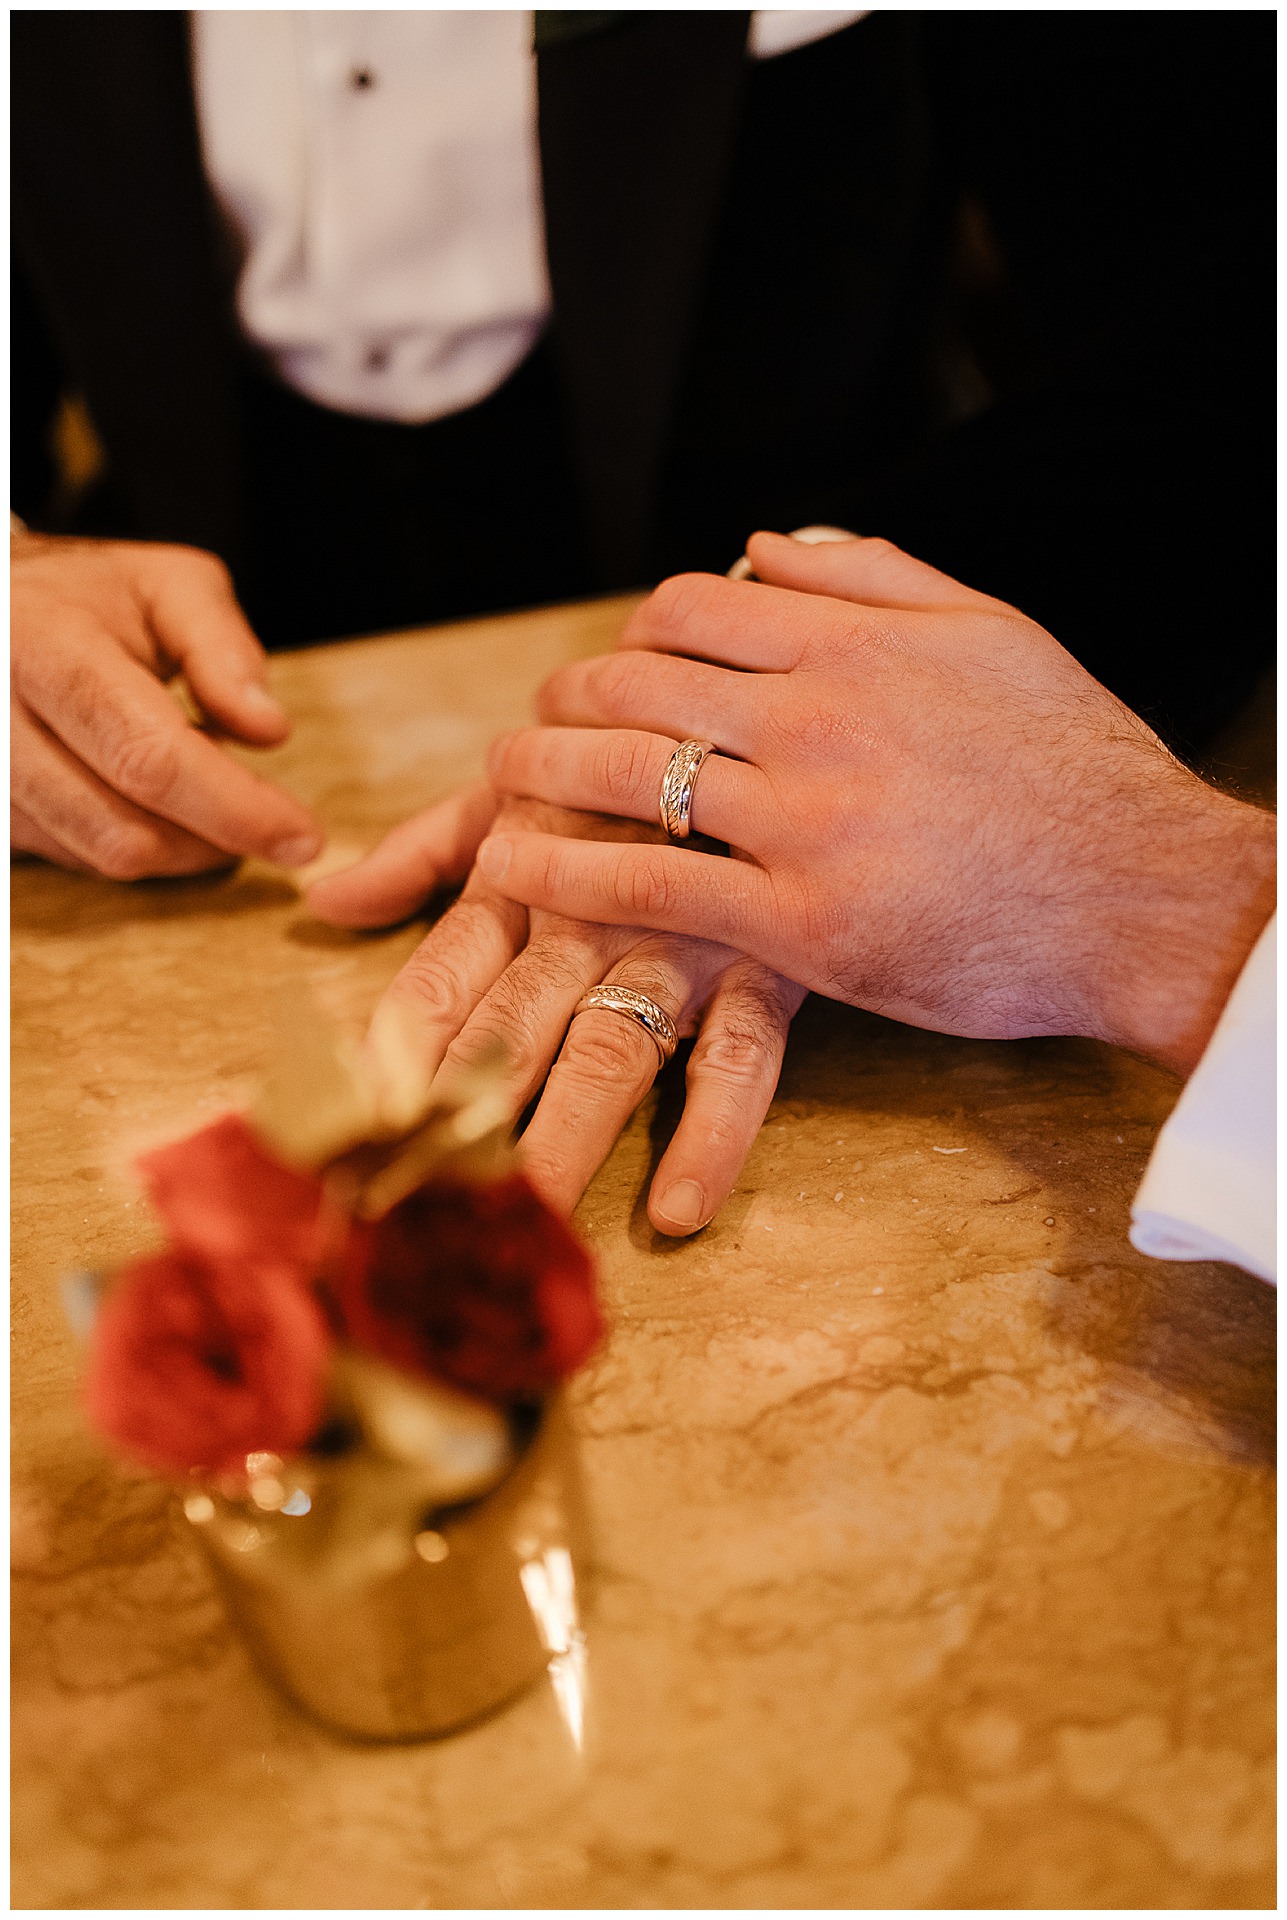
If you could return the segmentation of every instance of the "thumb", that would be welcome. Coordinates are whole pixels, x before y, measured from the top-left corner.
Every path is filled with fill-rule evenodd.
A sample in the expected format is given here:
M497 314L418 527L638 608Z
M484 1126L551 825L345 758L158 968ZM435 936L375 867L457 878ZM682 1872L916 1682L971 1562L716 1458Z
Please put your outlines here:
M191 548L157 551L147 581L147 610L154 633L167 655L182 669L189 687L204 713L232 736L248 744L263 746L279 744L291 730L287 715L266 687L267 657L238 604L228 571L217 557Z
M498 797L487 783L481 781L394 828L375 849L351 868L318 881L306 893L307 904L319 918L333 925L352 928L374 928L393 924L413 915L433 893L461 882L471 870L477 848L489 829L499 806Z
M976 592L882 539L858 537L811 545L777 533L756 532L747 543L747 557L758 579L770 584L881 607L905 610L996 609L1001 603Z

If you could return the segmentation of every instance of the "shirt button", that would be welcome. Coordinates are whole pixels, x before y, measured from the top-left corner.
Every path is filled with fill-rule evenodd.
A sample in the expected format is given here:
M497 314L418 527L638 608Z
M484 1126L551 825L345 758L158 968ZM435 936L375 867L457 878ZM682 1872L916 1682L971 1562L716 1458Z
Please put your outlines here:
M349 84L352 89L358 91L370 90L375 84L376 77L371 69L364 67L352 69L349 76Z

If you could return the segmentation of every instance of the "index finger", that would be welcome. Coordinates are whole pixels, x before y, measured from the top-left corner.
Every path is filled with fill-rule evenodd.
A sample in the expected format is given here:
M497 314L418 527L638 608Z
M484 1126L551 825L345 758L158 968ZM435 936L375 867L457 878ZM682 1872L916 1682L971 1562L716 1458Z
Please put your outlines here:
M231 854L259 854L287 865L303 864L318 852L323 836L307 809L297 800L242 767L184 720L177 706L153 676L122 649L105 629L69 613L53 642L23 662L21 693L27 704L63 743L117 792Z
M477 867L497 891L524 905L603 925L626 925L685 934L733 947L773 964L774 956L764 950L772 936L773 890L768 875L746 862L650 844L590 842L510 828L492 834L479 849Z
M197 549L164 546L140 549L140 583L145 610L153 632L168 658L181 668L202 710L242 740L254 745L276 745L290 732L287 716L266 687L267 657L238 604L229 571L215 555Z
M309 906L321 919L342 927L365 928L388 926L413 915L432 894L466 878L476 851L497 813L497 796L486 782L479 782L394 827L378 845L353 866L316 882L306 893Z

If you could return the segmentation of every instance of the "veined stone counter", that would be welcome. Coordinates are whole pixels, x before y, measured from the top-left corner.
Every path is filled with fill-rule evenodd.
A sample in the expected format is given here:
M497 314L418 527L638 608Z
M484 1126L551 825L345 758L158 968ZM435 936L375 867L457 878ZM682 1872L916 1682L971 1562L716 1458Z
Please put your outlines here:
M1149 1263L1127 1245L1128 1202L1177 1084L1104 1047L1072 1042L976 1043L923 1034L812 999L797 1021L774 1109L724 1214L691 1243L654 1236L641 1197L681 1092L672 1069L619 1144L578 1214L599 1255L611 1336L573 1394L598 1543L582 1745L544 1684L486 1723L437 1744L363 1749L320 1731L269 1690L229 1627L173 1495L111 1462L80 1423L75 1348L57 1301L63 1271L117 1263L152 1232L128 1164L138 1145L186 1130L249 1092L266 1059L273 985L300 976L356 1032L423 928L356 937L318 926L283 876L252 863L224 879L124 887L25 866L14 881L14 1906L45 1908L1048 1908L1259 1908L1273 1905L1273 1291L1230 1267ZM488 739L525 718L531 689L561 660L609 646L628 602L615 600L277 658L272 677L298 728L266 765L322 813L336 866L478 768Z

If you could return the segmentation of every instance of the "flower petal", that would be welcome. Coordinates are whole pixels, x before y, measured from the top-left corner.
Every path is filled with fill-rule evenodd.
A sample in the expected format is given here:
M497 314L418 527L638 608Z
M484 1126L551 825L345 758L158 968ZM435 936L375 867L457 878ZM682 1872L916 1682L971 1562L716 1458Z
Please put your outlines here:
M137 1162L156 1208L178 1246L213 1262L245 1260L261 1265L297 1266L305 1278L319 1254L323 1185L317 1177L286 1166L272 1155L240 1115L230 1114L192 1136L144 1155Z
M84 1387L87 1408L97 1429L146 1466L173 1474L234 1470L252 1450L288 1453L302 1446L320 1423L330 1338L317 1303L285 1273L206 1264L181 1254L163 1254L133 1262L120 1272L104 1300L97 1319Z
M361 1261L350 1261L340 1284L339 1317L353 1344L411 1372L445 1380L498 1401L543 1394L553 1388L585 1359L601 1335L591 1257L570 1228L549 1209L521 1174L474 1183L441 1177L426 1183L371 1226Z

